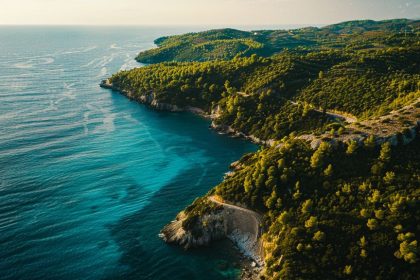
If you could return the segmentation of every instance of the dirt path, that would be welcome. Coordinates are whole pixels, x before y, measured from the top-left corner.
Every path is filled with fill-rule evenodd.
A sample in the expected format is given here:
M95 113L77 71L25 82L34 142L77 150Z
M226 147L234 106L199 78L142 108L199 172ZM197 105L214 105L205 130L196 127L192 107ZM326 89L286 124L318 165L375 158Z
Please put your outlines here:
M348 123L350 124L353 123L357 122L357 118L345 115L343 115L339 113L330 111L326 111L326 114L334 118L342 119ZM318 112L323 113L322 110L314 109L312 109Z
M333 111L328 111L328 109L325 113L325 114L333 118L340 119L344 120L345 121L350 124L353 123L357 122L357 118L353 116L345 115L341 113ZM320 113L324 113L321 109L317 109L314 107L312 107L312 111L313 110ZM300 103L289 100L290 103L296 106Z
M357 122L357 118L356 117L349 114L341 113L343 112L331 111L327 110L325 113L327 115L331 117L336 119L340 119L345 121L350 124L353 123ZM237 92L237 94L243 97L247 97L251 96L251 94L243 92ZM299 102L293 101L285 98L283 99L289 102L293 105L297 106L302 102ZM311 106L311 109L320 113L324 113L323 111L323 110L315 108L314 106Z

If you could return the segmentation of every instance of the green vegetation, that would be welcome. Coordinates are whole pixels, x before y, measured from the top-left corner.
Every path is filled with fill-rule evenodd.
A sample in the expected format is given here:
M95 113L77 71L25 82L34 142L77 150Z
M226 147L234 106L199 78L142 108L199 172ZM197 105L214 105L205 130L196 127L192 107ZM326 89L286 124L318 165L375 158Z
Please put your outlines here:
M418 42L418 38L413 38L413 34L419 34L420 22L400 19L377 22L373 21L354 21L318 28L304 28L292 30L264 30L247 32L231 29L222 29L160 38L155 41L158 48L141 52L136 59L140 62L147 63L156 63L168 61L186 62L191 61L205 61L217 59L228 60L232 59L236 56L246 57L255 54L267 57L287 49L298 51L304 51L316 49L334 48L338 49L377 48L414 44Z
M240 161L242 167L212 191L230 201L244 204L265 214L264 225L266 229L264 236L266 255L266 276L272 279L336 279L345 278L348 273L352 279L410 279L419 274L417 241L420 233L420 141L417 140L406 146L390 147L389 143L376 148L362 147L350 154L346 153L347 146L333 147L325 143L314 152L305 141L289 138L278 147L268 148ZM380 166L373 172L374 166Z
M309 83L309 79L314 79L320 70L333 66L333 62L343 60L337 52L322 52L317 54L309 54L302 57L288 53L269 58L258 57L254 55L248 58L236 58L230 61L220 61L181 63L163 63L118 73L110 78L115 87L129 91L139 96L153 91L155 99L159 102L174 104L181 107L192 106L201 108L209 113L217 108L221 116L214 122L219 125L229 125L239 131L265 139L278 138L295 131L302 132L322 128L325 122L321 114L301 104L294 104L287 100L295 95L296 91Z
M186 230L190 231L194 237L199 237L202 235L202 231L201 224L198 224L199 218L207 214L214 213L223 209L223 207L214 203L210 201L205 198L197 198L190 206L185 209L185 213L186 217L182 223L182 227Z
M228 29L160 38L156 41L158 48L140 54L137 60L148 63L160 63L115 74L109 80L116 89L130 93L130 97L143 101L172 104L182 108L197 107L212 115L214 126L228 127L247 135L252 135L264 140L275 139L274 145L243 157L231 175L209 193L216 194L233 203L244 205L263 214L265 258L266 265L263 277L268 279L415 279L420 273L418 243L420 232L420 142L417 129L414 133L409 129L415 124L406 115L412 113L418 116L420 92L420 21L393 20L384 22L364 21L348 22L321 28L307 28L289 31L266 31L246 32ZM205 198L199 198L185 210L184 229L198 232L197 222L202 215L219 208ZM386 142L378 146L376 134L364 135L362 141L356 137L363 133L352 128L359 127L369 134L370 119L393 128L399 145L395 147ZM330 112L356 117L363 121L350 125ZM319 143L316 147L305 141L309 137L317 137ZM401 145L412 133L417 136L409 145ZM345 142L332 143L338 137L348 137Z
M400 99L414 92L419 92L420 86L420 80L419 67L420 63L419 50L419 45L416 47L402 47L388 48L377 50L358 50L355 55L345 62L334 66L325 74L323 78L316 81L303 90L299 98L315 105L319 107L324 106L353 114L353 115L367 117L374 115L381 115L389 111L386 106L396 99Z
M248 135L254 135L261 139L278 139L292 132L300 134L317 131L325 131L327 124L335 121L323 115L322 111L337 110L363 118L381 115L420 97L420 76L418 72L420 45L410 46L387 48L376 50L354 50L342 51L331 49L320 51L313 51L302 54L286 52L267 58L254 55L248 58L235 58L229 61L187 62L167 62L118 73L111 77L111 81L116 88L130 91L139 96L153 92L156 102L175 104L181 107L192 106L201 108L208 113L217 109L219 116L214 123L221 126L229 126Z

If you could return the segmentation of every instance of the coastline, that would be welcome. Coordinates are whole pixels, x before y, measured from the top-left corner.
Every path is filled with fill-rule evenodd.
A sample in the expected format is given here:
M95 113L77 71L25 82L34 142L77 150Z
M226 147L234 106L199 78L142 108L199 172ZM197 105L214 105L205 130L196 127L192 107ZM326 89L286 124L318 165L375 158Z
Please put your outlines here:
M247 135L242 132L236 130L229 126L223 125L217 125L215 122L219 114L215 111L211 112L210 114L206 112L201 108L189 106L183 107L167 103L162 103L155 100L152 92L138 96L129 91L121 89L117 87L110 83L109 79L105 79L107 80L102 80L99 86L103 88L112 90L120 93L125 96L129 99L151 107L157 110L175 112L189 112L204 118L212 121L210 127L220 134L225 135L236 138L241 138L250 141L255 144L259 145L268 146L273 146L275 141L276 140L272 139L266 141L259 138L253 135Z
M401 142L407 144L414 140L416 133L420 126L420 122L418 119L413 126L406 128L404 134L404 128L400 131L390 130L388 126L386 129L377 129L378 125L372 125L374 129L373 131L364 130L357 126L352 122L347 127L347 133L340 135L332 135L325 133L317 136L313 134L303 134L296 137L306 141L311 145L312 149L317 149L322 141L326 141L336 146L339 142L346 143L350 141L356 141L360 146L369 135L374 135L376 144L379 145L385 142L389 142L394 146ZM155 100L153 92L139 96L135 96L132 92L120 89L112 84L107 78L100 83L100 87L116 91L124 95L128 98L151 107L157 110L176 112L189 112L212 121L210 127L220 134L227 135L231 137L244 139L250 141L255 144L263 146L276 146L276 139L263 140L253 135L248 135L242 132L238 131L227 125L220 125L215 122L219 115L219 108L217 108L210 113L205 112L202 108L189 106L183 107L167 103L162 103ZM409 110L413 114L419 110L412 107L415 102L420 102L420 98L399 110ZM390 116L384 116L379 119L382 120ZM392 111L391 115L396 112ZM365 122L369 124L369 121Z
M189 211L188 208L180 212L173 221L164 226L159 235L166 243L176 245L188 249L209 246L214 242L222 240L229 240L235 248L240 256L242 272L241 279L257 279L265 267L263 247L261 236L262 232L261 224L262 220L261 214L247 208L224 201L218 196L211 195L206 196L192 204L201 207L205 207L205 211L199 214Z
M242 269L241 279L257 279L264 269L264 262L260 263L256 261L256 257L252 253L252 246L248 246L250 238L241 232L228 234L226 229L222 234L219 229L223 227L214 227L212 231L204 241L196 238L191 235L190 229L183 230L182 225L183 219L177 216L177 220L173 221L163 229L160 236L168 243L175 243L186 248L207 245L211 242L223 238L227 238L231 240L243 257L241 261ZM99 86L116 91L124 95L128 98L151 107L157 110L162 110L174 112L190 112L212 121L211 128L221 134L225 134L234 137L243 138L260 145L271 146L281 146L281 143L277 143L273 140L264 141L252 135L245 135L244 133L236 131L228 125L217 125L215 122L219 114L218 113L219 107L212 111L210 114L199 108L187 106L183 107L166 103L161 103L156 100L153 92L146 94L136 95L129 91L123 90L116 87L108 80L103 80ZM402 134L401 132L382 135L375 134L367 132L363 133L359 129L350 126L348 131L342 135L329 135L325 133L317 136L313 134L304 134L296 137L307 141L313 149L316 149L322 141L326 141L332 144L336 145L350 141L354 141L359 145L363 145L363 141L370 135L374 136L375 144L379 145L385 142L389 142L393 145L401 144L407 144L415 139L419 127L420 121L417 121L413 126L407 129L407 133ZM213 223L219 219L215 213L206 213L200 217L196 223L201 224ZM176 222L178 224L176 228L169 228L170 234L163 232L165 228L174 224ZM411 105L403 108L411 109ZM185 246L185 244L194 244L191 246ZM217 235L212 235L215 231Z
M254 280L258 279L264 267L264 258L261 253L262 247L261 236L254 237L257 241L252 241L253 237L252 234L243 234L237 230L229 232L225 231L221 234L217 236L212 236L204 240L196 240L180 227L185 216L184 211L181 211L175 219L162 229L158 236L168 243L176 243L184 247L185 249L207 245L212 242L225 238L230 241L237 251L239 256L239 261L241 265L241 270L240 279L249 280ZM178 106L170 104L157 102L151 94L138 97L131 92L117 88L108 79L101 81L99 86L103 88L115 91L125 96L129 99L151 107L157 110L176 112L189 112L212 121L210 127L220 134L236 138L241 138L250 141L255 144L260 145L274 145L274 140L264 141L252 135L245 135L244 133L236 131L229 126L216 125L214 122L218 115L217 111L209 114L200 108L188 106L182 108ZM232 211L224 211L230 215ZM254 245L259 242L259 246ZM194 244L190 247L189 243Z

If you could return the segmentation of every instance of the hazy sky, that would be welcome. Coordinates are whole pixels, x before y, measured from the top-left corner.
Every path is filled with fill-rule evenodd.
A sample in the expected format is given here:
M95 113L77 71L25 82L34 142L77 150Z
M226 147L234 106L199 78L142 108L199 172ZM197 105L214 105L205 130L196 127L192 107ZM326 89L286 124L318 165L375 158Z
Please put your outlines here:
M420 0L0 0L0 24L33 24L110 25L265 25L288 24L323 24L355 19L420 18Z

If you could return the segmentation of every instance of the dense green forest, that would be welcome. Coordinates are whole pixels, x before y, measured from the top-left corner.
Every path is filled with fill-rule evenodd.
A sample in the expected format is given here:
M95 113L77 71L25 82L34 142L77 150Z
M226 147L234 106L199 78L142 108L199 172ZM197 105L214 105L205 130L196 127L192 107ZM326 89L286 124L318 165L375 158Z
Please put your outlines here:
M238 131L264 139L278 139L292 132L300 134L325 130L333 120L324 117L315 107L324 110L337 110L356 116L362 119L381 115L395 108L396 100L404 100L397 105L402 106L420 97L420 74L418 70L420 63L420 45L418 44L396 47L389 47L380 49L342 50L329 49L298 54L286 51L268 58L260 57L254 54L250 57L241 58L237 57L230 61L186 62L167 62L117 73L109 79L115 87L129 91L138 96L152 92L156 102L174 104L181 107L190 106L198 107L209 113L217 109L220 116L213 121L218 125L229 126Z
M113 88L143 102L169 104L183 108L196 107L211 115L214 126L231 128L246 135L252 135L264 140L274 139L274 144L242 158L233 173L208 193L215 194L232 203L245 205L263 215L265 259L266 266L262 278L270 279L416 279L420 274L418 240L420 233L420 144L418 124L420 116L420 22L408 20L354 21L318 28L249 32L227 29L160 38L156 40L157 48L142 53L136 58L142 62L157 64L117 73L108 79ZM396 146L375 142L377 135L365 135L362 142L353 140L348 126L347 119L334 117L333 112L356 119L355 127L361 121L378 120L393 124L392 119L381 119L392 111L392 117L403 122L394 125L399 140ZM187 208L186 227L195 228L196 216L206 212L206 198L201 198ZM330 134L316 148L299 136L320 135ZM401 133L417 135L411 143L404 145ZM342 134L348 134L348 140L333 143L328 140ZM408 111L400 108L411 105Z
M318 49L333 48L337 49L348 48L375 48L387 46L392 47L416 42L412 35L418 33L420 26L420 21L398 19L378 22L368 20L347 22L320 28L313 27L290 30L260 30L247 32L231 29L222 29L160 38L155 41L157 48L141 52L136 58L139 62L148 63L156 63L168 61L205 61L217 59L226 60L232 59L236 56L246 57L255 54L266 57L287 49L297 51L305 51L311 49Z
M275 279L337 279L341 278L362 279L415 279L415 275L420 275L420 271L417 241L420 233L420 141L417 140L406 146L391 147L388 142L379 147L372 147L366 144L354 150L348 144L334 147L324 142L315 152L305 141L290 138L277 147L268 148L254 154L245 156L240 162L241 168L212 191L228 200L241 203L264 214L264 241L266 252L266 276Z

